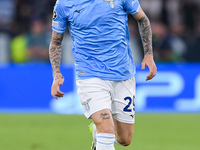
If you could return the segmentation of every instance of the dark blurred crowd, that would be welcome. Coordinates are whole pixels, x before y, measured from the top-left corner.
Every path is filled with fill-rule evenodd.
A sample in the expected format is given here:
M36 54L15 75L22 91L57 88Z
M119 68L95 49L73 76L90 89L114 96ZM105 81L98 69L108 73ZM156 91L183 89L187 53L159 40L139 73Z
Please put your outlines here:
M140 0L143 9L150 19L153 33L153 44L155 60L158 62L200 62L200 0ZM133 32L132 36L137 34L136 39L140 40L138 33L130 23L132 29L129 30ZM142 51L142 48L139 49ZM141 46L141 44L138 45Z
M48 47L51 36L51 21L53 8L56 0L0 0L0 63L15 62L49 62L48 55ZM153 44L155 60L158 62L200 62L200 0L139 0L141 5L151 22L153 34ZM130 40L135 61L138 62L142 61L143 53L142 46L136 22L133 17L129 14L129 22ZM68 32L66 32L63 44L63 62L72 62L74 61L71 54L71 40Z

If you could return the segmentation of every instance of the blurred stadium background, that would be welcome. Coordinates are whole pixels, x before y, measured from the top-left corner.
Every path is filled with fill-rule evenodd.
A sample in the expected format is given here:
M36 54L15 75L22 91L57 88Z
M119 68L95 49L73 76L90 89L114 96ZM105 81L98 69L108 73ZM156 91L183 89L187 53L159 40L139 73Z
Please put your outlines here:
M76 91L74 72L74 61L71 50L71 38L67 30L63 42L63 53L61 70L65 78L65 82L61 89L66 93L64 97L56 101L50 96L50 90L52 79L52 72L48 57L48 47L51 37L51 25L52 11L56 0L0 0L0 150L80 150L89 150L92 138L88 132L87 125L92 121L84 119ZM142 45L135 20L129 14L129 22L130 40L137 68L136 80L137 80L136 115L135 133L132 145L126 148L117 146L117 150L180 150L199 150L200 146L199 142L200 136L200 57L200 0L140 0L142 7L150 19L153 32L153 43L155 59L158 69L158 73L154 80L145 83L145 77L149 70L141 71L140 63L143 57Z

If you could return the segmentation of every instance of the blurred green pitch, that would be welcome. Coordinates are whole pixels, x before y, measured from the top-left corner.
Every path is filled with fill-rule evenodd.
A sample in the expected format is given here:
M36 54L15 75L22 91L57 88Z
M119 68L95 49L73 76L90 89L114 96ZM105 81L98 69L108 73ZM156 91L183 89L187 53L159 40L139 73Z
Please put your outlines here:
M66 115L44 114L0 114L0 150L90 150L91 143L92 139L87 126L92 121L86 119L81 115ZM136 114L136 119L134 135L132 144L128 147L116 146L116 150L200 150L200 114Z

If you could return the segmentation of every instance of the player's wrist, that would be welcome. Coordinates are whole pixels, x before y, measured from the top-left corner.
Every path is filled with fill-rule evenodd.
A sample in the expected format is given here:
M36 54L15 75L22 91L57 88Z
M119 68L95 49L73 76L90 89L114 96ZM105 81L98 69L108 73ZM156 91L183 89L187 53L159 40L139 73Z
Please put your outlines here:
M149 51L145 53L145 56L149 56L149 55L153 57L153 52L149 52Z
M59 81L57 82L64 81L64 78L61 73L59 74L58 72L54 77L54 81Z
M53 78L59 77L63 77L60 71L55 71L57 72L53 72Z
M150 59L154 60L154 57L152 53L147 52L144 56L144 59Z

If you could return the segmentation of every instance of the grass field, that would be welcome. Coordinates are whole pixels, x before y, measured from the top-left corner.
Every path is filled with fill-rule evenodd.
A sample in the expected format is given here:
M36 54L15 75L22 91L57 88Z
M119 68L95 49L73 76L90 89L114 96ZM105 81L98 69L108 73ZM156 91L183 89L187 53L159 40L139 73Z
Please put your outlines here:
M89 133L87 126L92 120L86 120L84 116L72 115L64 115L42 114L35 115L31 114L15 114L17 115L9 114L0 114L0 150L90 150L91 143L92 139ZM116 150L200 150L200 114L137 114L133 141L129 147L116 146Z

